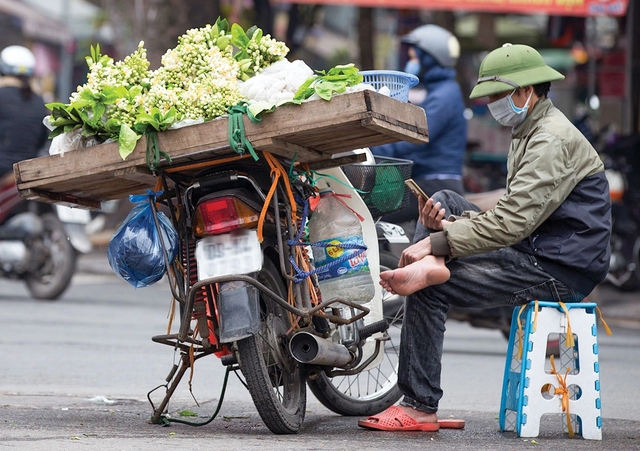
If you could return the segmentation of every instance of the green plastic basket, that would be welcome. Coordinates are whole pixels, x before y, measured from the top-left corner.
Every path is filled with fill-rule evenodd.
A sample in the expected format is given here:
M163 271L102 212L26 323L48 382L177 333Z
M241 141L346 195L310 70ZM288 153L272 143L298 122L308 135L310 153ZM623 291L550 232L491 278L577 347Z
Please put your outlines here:
M400 210L408 206L410 194L403 181L411 177L412 161L388 157L375 156L375 164L356 164L343 166L342 170L355 188L362 191L361 196L374 218Z

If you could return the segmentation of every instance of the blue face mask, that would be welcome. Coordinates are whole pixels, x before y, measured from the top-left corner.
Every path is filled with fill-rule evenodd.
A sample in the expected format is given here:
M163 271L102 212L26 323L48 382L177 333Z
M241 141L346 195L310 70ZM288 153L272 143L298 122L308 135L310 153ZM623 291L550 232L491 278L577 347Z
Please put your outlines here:
M405 66L404 71L404 72L417 76L419 76L422 68L421 64L418 60L412 59L408 61L407 62Z
M532 96L533 90L531 92L522 108L517 107L513 102L512 97L516 90L514 90L510 95L489 104L487 106L495 120L502 125L507 126L515 127L521 124L525 120L529 107L529 102Z

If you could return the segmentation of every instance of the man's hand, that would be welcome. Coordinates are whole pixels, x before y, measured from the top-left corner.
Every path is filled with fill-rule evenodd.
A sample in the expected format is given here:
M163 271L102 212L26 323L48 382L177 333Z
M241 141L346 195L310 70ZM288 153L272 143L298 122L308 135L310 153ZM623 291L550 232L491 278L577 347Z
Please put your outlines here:
M444 220L445 213L445 209L441 207L441 202L434 203L432 197L425 201L420 198L419 201L419 220L424 226L432 230L441 231L448 221Z
M427 237L422 240L404 249L399 260L398 267L401 268L420 260L424 257L432 253L430 237Z

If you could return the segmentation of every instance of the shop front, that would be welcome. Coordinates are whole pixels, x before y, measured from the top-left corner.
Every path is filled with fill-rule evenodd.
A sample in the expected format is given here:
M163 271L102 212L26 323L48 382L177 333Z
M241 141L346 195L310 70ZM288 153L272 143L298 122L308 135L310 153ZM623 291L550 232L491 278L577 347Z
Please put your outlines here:
M639 31L635 30L640 22L640 8L628 0L292 0L275 0L276 3L291 3L355 7L394 10L397 17L396 36L404 33L414 26L427 22L438 23L452 30L461 41L463 54L458 67L463 88L470 91L481 58L486 52L506 42L526 43L539 49L547 62L562 71L568 78L554 87L557 105L570 117L586 111L591 115L597 129L612 124L622 133L639 131L640 88L631 82L640 78L640 50L634 47ZM492 131L480 124L477 132L487 135L481 140L490 152L503 146L499 131ZM397 52L397 45L391 52L393 57L376 58L377 62L383 60L384 64L377 68L402 68L402 52ZM374 26L371 37L379 36L381 31ZM470 109L478 105L470 104Z

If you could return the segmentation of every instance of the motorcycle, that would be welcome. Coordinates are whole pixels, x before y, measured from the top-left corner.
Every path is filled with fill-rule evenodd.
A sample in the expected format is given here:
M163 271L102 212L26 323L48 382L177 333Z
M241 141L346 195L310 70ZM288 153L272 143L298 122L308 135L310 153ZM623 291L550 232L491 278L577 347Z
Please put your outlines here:
M152 204L155 213L160 206L166 209L179 237L178 259L169 262L167 248L164 252L173 297L180 307L178 332L155 336L152 340L181 351L181 364L173 367L167 378L166 394L157 406L151 401L153 412L152 422L163 423L173 421L166 414L169 401L184 374L200 358L214 353L228 369L241 373L256 408L264 423L274 434L298 433L304 421L308 388L325 407L341 415L365 416L379 413L396 402L401 395L397 385L397 368L400 319L383 319L382 288L376 283L374 299L364 304L340 298L323 299L314 274L313 260L305 234L310 202L316 195L315 186L327 185L364 219L362 226L372 278L377 281L379 266L376 232L371 214L336 162L317 179L311 168L303 169L263 151L259 159L252 161L242 157L213 159L204 163L172 168L160 173L163 192Z
M640 147L640 135L630 135L617 138L604 146L601 152L605 166L605 173L609 182L612 205L612 225L610 266L606 281L612 284L620 290L629 291L634 291L640 288L640 183L634 175L640 168L640 162L638 154Z
M37 299L57 300L69 286L76 267L77 253L89 253L92 247L83 227L90 219L87 211L57 205L53 207L35 202L26 201L19 196L13 176L5 178L0 187L0 276L5 278L24 281L31 296Z

